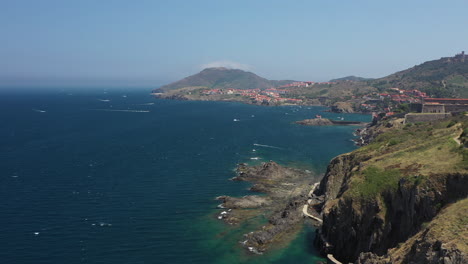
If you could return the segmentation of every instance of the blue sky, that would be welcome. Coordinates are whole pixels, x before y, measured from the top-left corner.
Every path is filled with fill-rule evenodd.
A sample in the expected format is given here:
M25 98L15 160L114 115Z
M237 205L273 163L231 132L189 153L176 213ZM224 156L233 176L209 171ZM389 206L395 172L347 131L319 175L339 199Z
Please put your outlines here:
M287 79L321 81L349 75L368 77L381 77L426 61L452 55L463 50L468 50L468 1L400 0L385 1L337 0L306 0L302 1L248 0L225 1L161 0L148 1L60 0L0 0L0 86L31 85L157 86L195 73L207 66L225 65L249 70L269 79Z

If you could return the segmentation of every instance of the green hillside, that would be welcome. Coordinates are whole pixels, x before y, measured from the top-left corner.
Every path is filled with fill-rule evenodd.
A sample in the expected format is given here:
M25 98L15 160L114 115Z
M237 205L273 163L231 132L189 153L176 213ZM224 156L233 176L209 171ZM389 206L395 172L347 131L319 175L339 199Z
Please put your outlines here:
M343 78L338 78L330 80L330 82L334 82L347 81L363 81L372 80L372 78L368 78L360 77L352 75L351 76L341 77Z
M422 91L433 97L443 97L468 98L468 57L464 54L458 54L454 56L426 62L408 69L377 79L368 79L354 76L350 76L332 80L325 83L317 83L313 85L292 87L288 93L288 97L294 98L315 103L319 99L326 104L330 104L339 101L348 101L352 98L359 98L373 92L384 92L389 88L395 87L406 90L417 89ZM190 100L186 95L198 94L205 89L265 89L280 86L294 82L290 80L280 81L274 81L263 78L253 73L237 69L217 68L208 68L196 74L154 90L155 93L164 93L171 92L167 96L178 99L184 98ZM210 100L216 100L213 96Z
M273 81L260 77L253 73L237 69L229 69L220 67L218 68L207 68L196 74L170 84L161 87L159 90L164 92L166 91L190 87L205 87L211 89L225 89L229 88L238 89L266 89L292 82L293 81Z
M383 78L377 79L368 83L372 86L381 89L396 87L404 89L418 89L425 92L434 97L468 97L468 60L468 56L459 54L453 57L447 57L436 60L426 62L408 69L395 73Z

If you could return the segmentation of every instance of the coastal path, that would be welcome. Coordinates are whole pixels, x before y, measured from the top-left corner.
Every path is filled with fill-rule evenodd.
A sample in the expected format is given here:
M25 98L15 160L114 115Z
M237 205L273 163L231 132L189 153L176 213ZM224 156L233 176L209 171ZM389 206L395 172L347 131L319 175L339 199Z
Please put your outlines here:
M321 223L323 223L323 220L319 218L308 213L308 204L305 204L303 208L303 213L304 215L313 219Z
M319 222L319 223L323 223L323 220L313 215L308 212L308 207L309 205L312 201L312 199L310 199L306 202L308 203L304 205L303 208L302 213L303 211L303 215L313 219ZM312 188L308 195L309 198L313 198L314 197L313 193L317 187L319 183L315 183Z

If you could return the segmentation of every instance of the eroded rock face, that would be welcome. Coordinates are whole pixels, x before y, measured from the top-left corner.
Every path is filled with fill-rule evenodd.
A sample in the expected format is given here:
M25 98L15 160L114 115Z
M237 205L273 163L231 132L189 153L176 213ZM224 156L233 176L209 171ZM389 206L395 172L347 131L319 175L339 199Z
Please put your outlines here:
M332 112L341 113L354 113L353 106L351 103L347 102L337 102L331 106L331 110Z
M323 224L316 237L315 243L323 254L331 254L341 262L378 263L461 263L468 249L467 238L460 243L450 243L450 239L440 238L443 231L428 237L419 231L441 213L441 209L468 195L468 173L466 161L467 150L455 140L459 134L457 126L466 126L465 116L451 120L460 125L447 126L448 120L432 124L423 124L413 127L409 126L402 129L403 125L399 119L385 120L373 126L368 140L372 141L377 135L384 134L377 141L364 148L339 156L331 161L326 174L315 194L324 195L325 200L321 207L323 219ZM468 204L463 215L465 224L460 224L464 229L468 238L467 221ZM394 253L404 243L407 249L402 253ZM445 225L438 222L433 229L437 230ZM419 237L408 242L414 235ZM466 245L462 249L455 245ZM396 172L396 176L391 176L392 171ZM454 234L455 238L464 235ZM386 255L390 248L391 252Z
M433 175L434 182L421 188L417 183L400 180L397 190L384 192L382 196L375 199L368 199L348 197L339 197L335 200L327 201L323 208L323 225L316 242L324 254L332 253L339 261L351 262L356 260L361 252L372 252L378 255L383 255L389 249L404 241L419 231L422 223L429 221L438 213L441 207L460 198L466 197L466 186L468 186L468 175L461 174ZM334 196L335 190L331 189L330 198Z
M355 263L358 264L404 264L422 263L435 264L457 264L468 263L468 258L466 250L468 245L464 240L468 234L468 226L466 225L468 206L468 200L467 198L450 205L446 208L422 230L402 244L389 250L387 254L380 256L371 252L361 253Z
M358 157L352 153L347 153L336 157L331 161L327 168L325 175L321 181L319 186L314 193L318 196L324 195L326 200L331 200L336 198L347 186L347 182L351 176L353 170L357 169L359 167L359 163L364 159Z

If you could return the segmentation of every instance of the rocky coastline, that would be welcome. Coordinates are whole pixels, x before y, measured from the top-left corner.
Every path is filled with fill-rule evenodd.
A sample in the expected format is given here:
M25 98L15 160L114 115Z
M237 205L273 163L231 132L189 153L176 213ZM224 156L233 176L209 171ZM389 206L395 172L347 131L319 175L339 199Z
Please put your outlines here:
M249 195L242 197L221 196L216 199L223 201L220 206L224 211L217 216L228 224L238 225L253 215L264 214L269 222L246 235L241 244L252 253L262 254L277 242L284 242L290 234L294 234L309 212L318 217L316 238L314 244L330 261L336 259L345 263L367 264L414 263L441 263L460 264L468 262L467 224L468 166L465 162L465 148L468 137L464 132L468 126L468 117L461 116L432 123L405 125L402 118L397 118L375 121L356 131L360 148L350 153L339 155L331 161L324 176L316 188L311 176L302 171L283 167L271 161L258 166L239 164L233 181L247 181L252 183L251 191L264 193L261 195ZM438 159L439 154L446 161ZM307 206L314 209L307 212Z
M416 126L404 126L398 118L377 123L364 128L361 140L363 147L353 152L341 155L332 160L315 194L324 198L321 208L323 217L323 224L317 233L315 244L325 256L330 254L340 261L347 263L352 262L362 264L379 263L451 263L455 264L468 263L468 248L466 238L468 233L467 222L468 169L463 161L464 145L458 146L452 140L458 136L460 142L465 142L460 133L467 123L466 117L462 118L442 121L431 124L420 124ZM433 158L438 155L444 156L445 161L428 159L429 155ZM454 165L444 165L448 160ZM379 170L375 165L384 169Z
M308 126L327 126L346 125L357 125L355 126L363 125L361 126L368 124L364 122L352 121L338 121L325 118L315 118L313 119L307 119L294 122L297 124Z
M244 234L244 238L240 242L242 246L252 253L261 254L266 251L273 245L293 237L293 236L300 228L304 220L302 209L309 199L308 195L313 185L314 175L307 171L284 167L272 161L270 161L253 167L246 164L239 164L236 170L236 176L230 179L234 181L246 181L254 184L250 187L250 191L260 193L259 195L249 195L241 197L220 196L215 199L223 202L217 207L221 208L221 212L216 215L217 219L221 220L230 225L240 225L254 216L263 215L268 219L267 223L248 233Z

